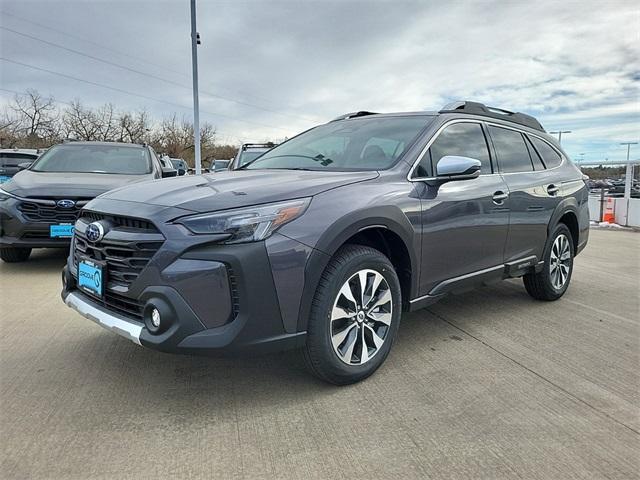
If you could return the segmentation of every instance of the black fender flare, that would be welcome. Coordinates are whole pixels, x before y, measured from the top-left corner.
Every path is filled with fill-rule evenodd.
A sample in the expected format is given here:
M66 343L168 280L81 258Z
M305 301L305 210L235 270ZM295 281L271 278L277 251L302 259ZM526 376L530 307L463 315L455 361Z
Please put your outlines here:
M558 204L554 210L547 226L547 238L543 252L543 256L549 246L551 232L557 225L562 217L567 213L573 213L579 222L579 208L577 200L573 197L567 197ZM579 238L574 239L575 245L579 245Z
M409 254L412 274L411 283L411 299L416 294L419 277L419 259L413 246L415 237L414 228L408 218L398 207L390 206L381 207L377 206L372 208L357 210L341 217L328 227L319 239L307 263L305 271L305 283L301 300L298 318L298 331L305 331L311 310L311 305L322 274L334 254L347 240L359 232L372 228L384 228L396 234L404 243Z

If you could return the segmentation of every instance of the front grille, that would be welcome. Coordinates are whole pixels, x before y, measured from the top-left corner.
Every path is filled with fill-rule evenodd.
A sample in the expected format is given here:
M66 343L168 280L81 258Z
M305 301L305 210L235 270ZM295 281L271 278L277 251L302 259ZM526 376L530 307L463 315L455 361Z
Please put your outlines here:
M85 291L83 292L110 309L126 315L138 318L142 318L143 303L124 295L146 266L164 242L164 238L153 224L147 221L128 217L113 216L83 211L80 218L80 222L89 223L99 220L103 220L110 223L111 229L103 239L96 243L89 242L84 234L84 228L76 228L74 239L74 263L76 267L80 259L86 258L104 265L103 270L106 280L104 297L100 298ZM126 233L126 235L117 235L119 239L108 239L109 232L118 233ZM78 273L74 271L74 277Z
M96 244L90 243L83 234L76 233L75 242L75 257L86 257L100 262L105 261L107 266L107 277L109 282L123 286L127 289L140 273L164 241L146 242L126 242L103 240Z
M51 238L49 232L43 231L39 231L41 232L27 232L23 234L22 234L21 238L24 239L39 239L56 240ZM66 241L69 239L67 238L62 239Z
M122 227L135 230L145 230L149 232L158 232L157 228L150 222L146 220L130 217L116 216L85 210L80 213L80 218L87 223L98 221L105 220L114 226Z
M50 202L50 204L39 203L35 202L25 201L20 202L18 208L24 217L33 222L53 223L73 223L77 219L80 212L80 208L77 204L70 208L62 208L57 205L56 201L61 199L42 199ZM83 199L81 203L86 203L87 199Z

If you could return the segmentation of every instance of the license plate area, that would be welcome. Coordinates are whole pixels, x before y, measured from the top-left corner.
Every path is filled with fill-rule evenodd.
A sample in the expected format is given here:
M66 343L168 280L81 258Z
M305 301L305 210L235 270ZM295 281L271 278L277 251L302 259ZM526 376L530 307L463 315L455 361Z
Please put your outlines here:
M74 224L57 224L55 225L50 225L50 238L72 238L74 231Z
M85 258L81 258L78 262L78 269L77 273L78 283L78 287L88 293L99 297L103 297L104 291L104 286L106 282L106 271L105 264Z

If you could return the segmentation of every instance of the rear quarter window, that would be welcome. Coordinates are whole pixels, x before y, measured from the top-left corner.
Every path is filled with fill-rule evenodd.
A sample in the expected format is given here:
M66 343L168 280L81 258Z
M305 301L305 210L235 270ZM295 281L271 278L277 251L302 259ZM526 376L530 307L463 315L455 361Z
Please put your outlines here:
M542 158L544 162L547 169L556 167L560 165L562 161L561 155L546 142L536 137L529 137L534 146L538 153Z

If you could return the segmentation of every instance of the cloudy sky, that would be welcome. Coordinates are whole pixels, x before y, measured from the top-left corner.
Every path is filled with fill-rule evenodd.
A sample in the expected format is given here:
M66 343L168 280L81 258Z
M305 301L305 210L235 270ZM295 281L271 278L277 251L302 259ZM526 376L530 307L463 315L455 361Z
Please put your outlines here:
M574 132L563 137L563 144L573 159L621 161L627 153L620 141L638 141L640 134L640 6L637 2L449 1L390 2L374 1L228 1L198 0L198 27L202 40L199 55L202 120L216 125L220 140L232 142L280 139L349 111L362 110L380 111L435 110L452 100L469 99L538 116L548 131L562 129ZM189 1L64 1L0 0L0 102L7 102L14 94L32 87L64 104L76 98L95 106L110 102L125 110L145 108L157 119L172 113L191 116L191 83ZM640 157L640 148L631 156Z

